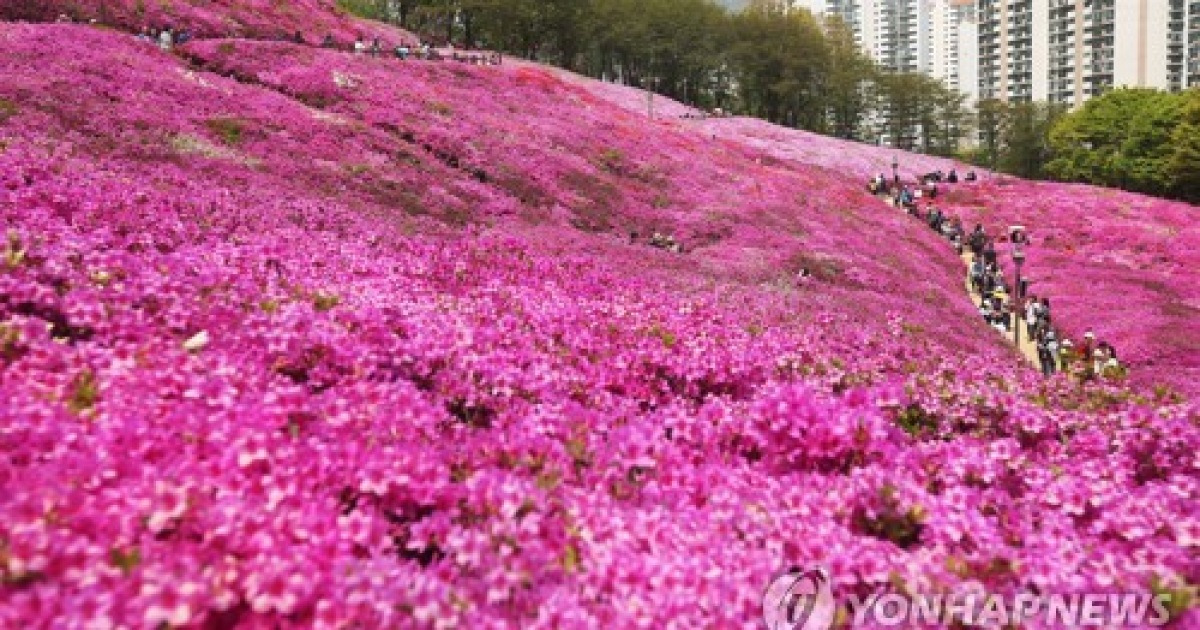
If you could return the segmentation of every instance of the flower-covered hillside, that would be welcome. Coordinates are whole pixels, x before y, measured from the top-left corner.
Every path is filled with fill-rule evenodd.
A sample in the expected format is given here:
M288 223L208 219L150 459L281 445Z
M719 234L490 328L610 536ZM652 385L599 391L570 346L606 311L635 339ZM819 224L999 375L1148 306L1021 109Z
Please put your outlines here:
M0 627L403 628L759 627L763 585L788 565L829 564L841 595L894 590L950 591L975 584L999 593L1128 591L1171 594L1177 628L1200 623L1181 595L1200 581L1196 565L1198 408L1116 388L1043 381L994 340L961 299L957 262L942 244L819 169L774 163L760 152L651 125L617 134L635 119L544 74L454 66L398 65L276 44L204 44L187 53L237 80L206 72L119 35L81 28L3 25L0 42L0 451ZM606 199L569 174L588 174L623 201L609 208L614 225L580 224L580 204ZM689 251L672 255L623 233L641 221L679 234ZM728 214L731 230L698 245L690 203ZM692 169L737 185L741 204L691 183ZM498 176L503 165L531 182L527 198ZM639 205L653 186L671 193L670 203ZM646 167L668 173L650 185L631 175ZM321 97L318 73L340 90Z
M1052 299L1056 323L1075 339L1089 330L1115 345L1134 382L1145 385L1166 385L1190 395L1200 394L1200 275L1200 208L1188 204L1088 186L1032 182L980 171L981 182L941 188L944 195L936 204L962 218L969 228L981 222L990 233L1002 239L1010 225L1024 225L1033 234L1024 276L1032 280L1031 293ZM905 181L911 183L926 172L958 170L960 176L970 168L958 162L786 129L753 119L679 119L687 110L660 98L657 107L672 118L667 124L746 145L780 159L825 168L857 183L881 173L890 177L893 159ZM578 81L593 94L632 111L645 108L644 92L616 85ZM1006 255L1004 262L1010 279L1014 272Z
M629 250L667 267L700 271L712 277L779 284L791 292L801 268L814 275L806 289L875 329L887 325L887 313L897 313L939 343L962 349L996 348L959 295L957 261L935 237L914 229L899 215L881 209L853 183L841 183L821 169L784 168L759 152L657 125L593 99L531 66L476 67L445 63L405 63L278 43L235 41L190 43L182 53L199 64L194 68L139 43L100 31L73 26L22 30L8 52L8 82L0 92L13 106L8 128L68 142L79 154L121 158L121 167L149 180L176 169L292 197L330 200L425 231L460 225L511 230L557 227L629 243ZM688 252L682 256L665 255L646 245L654 231L674 236ZM36 59L55 59L66 77L43 71ZM55 40L52 33L61 27L74 35Z
M922 175L940 170L947 172L956 168L961 175L972 167L957 161L844 140L800 130L778 126L756 118L738 117L702 117L699 111L662 96L654 96L653 108L662 123L683 129L692 129L706 136L734 142L768 154L778 159L792 160L805 165L822 167L849 181L863 185L871 177L881 174L892 177L891 163L896 160L898 172L905 181L912 182ZM646 91L621 85L590 80L565 71L557 71L558 77L581 87L597 97L632 112L646 114L648 107Z
M359 19L340 9L334 0L90 0L0 0L0 20L26 20L38 22L52 22L63 16L78 22L97 20L103 24L138 32L142 27L184 29L199 37L244 37L262 39L290 38L299 32L307 41L315 43L330 34L345 46L357 37L369 38L378 37L393 44L417 41L411 33L380 23Z
M941 205L962 216L968 224L983 223L993 234L1003 234L1008 225L1025 225L1031 230L1033 241L1025 268L1033 294L1051 296L1056 320L1076 339L1089 330L1115 345L1122 361L1130 366L1133 381L1147 385L1165 384L1189 395L1200 395L1200 256L1200 208L1188 204L1088 186L1041 183L1004 178L986 180L979 185L952 191Z

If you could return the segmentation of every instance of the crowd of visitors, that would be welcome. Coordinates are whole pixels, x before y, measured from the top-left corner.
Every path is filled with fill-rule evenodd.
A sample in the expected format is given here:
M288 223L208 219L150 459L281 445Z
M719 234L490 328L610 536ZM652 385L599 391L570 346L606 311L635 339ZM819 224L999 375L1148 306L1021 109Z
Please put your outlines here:
M404 42L394 45L383 43L378 35L369 41L360 36L348 47L344 47L328 33L320 44L323 48L348 50L358 54L365 54L375 57L390 54L400 60L416 59L431 61L447 60L475 65L501 65L503 60L502 55L498 52L491 51L461 50L449 43L444 48L449 52L444 52L430 43L422 41L414 46ZM297 32L296 43L305 43L301 35Z
M690 111L686 112L679 117L690 120L694 119L701 120L706 120L710 118L732 118L733 114L721 108L716 108L710 111L698 110L700 111Z
M979 298L979 312L986 322L1001 333L1011 333L1016 326L1024 325L1028 338L1034 342L1041 372L1048 377L1060 372L1073 374L1085 380L1101 377L1120 377L1127 369L1119 362L1114 345L1102 340L1097 341L1094 332L1087 331L1078 347L1053 327L1050 298L1030 294L1025 280L1015 286L1007 282L999 262L995 239L978 223L968 236L959 216L949 216L934 205L939 183L956 184L961 179L953 169L947 174L939 172L926 174L915 184L902 183L897 176L891 183L881 174L869 180L868 189L873 195L890 197L894 205L904 208L908 214L921 220L952 243L961 257L969 251L968 277L971 289ZM1028 244L1028 233L1020 227L1009 238L1016 244ZM961 180L966 182L976 182L977 175L971 170Z
M650 238L649 245L652 247L665 250L674 253L682 253L683 249L681 244L671 235L658 232L654 232Z
M167 51L171 50L175 45L182 45L194 39L194 35L186 29L180 29L177 31L168 25L161 28L154 28L147 26L143 26L136 37L141 41L153 44L157 44L162 50Z

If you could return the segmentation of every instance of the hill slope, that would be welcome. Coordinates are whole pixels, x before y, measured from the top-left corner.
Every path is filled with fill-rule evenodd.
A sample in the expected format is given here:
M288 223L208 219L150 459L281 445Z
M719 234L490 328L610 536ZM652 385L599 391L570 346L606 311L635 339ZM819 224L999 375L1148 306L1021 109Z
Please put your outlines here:
M0 276L0 529L0 627L46 623L302 627L368 626L617 627L680 625L743 627L757 623L764 584L787 565L828 564L843 595L897 587L946 591L974 581L995 592L1179 589L1195 583L1197 407L1103 385L1085 388L1035 377L980 321L962 295L960 262L941 240L862 193L856 179L667 121L653 123L550 71L522 64L496 68L372 59L275 42L202 41L170 56L121 34L83 27L4 24L0 37L0 214L7 231ZM676 255L647 245L651 231L672 234L686 250Z
M314 45L328 34L345 47L357 37L372 38L377 36L392 44L417 41L412 34L388 25L359 19L341 10L335 0L161 0L154 1L133 0L0 0L0 19L14 21L51 22L64 17L75 22L86 23L93 21L130 32L139 32L142 28L184 30L199 38L228 37L245 37L259 39L293 38L297 33Z
M967 225L983 224L989 233L1003 238L1009 225L1025 225L1033 236L1025 272L1034 294L1052 298L1056 325L1077 340L1089 329L1118 347L1122 361L1132 368L1132 381L1143 386L1167 386L1191 396L1200 392L1200 282L1193 270L1200 268L1200 208L1193 205L1089 186L1027 181L980 171L983 179L977 185L942 187L943 196L936 204L951 215L960 215ZM847 181L860 182L880 173L890 176L893 160L906 182L938 170L965 173L969 167L950 160L835 139L773 125L756 119L684 118L688 109L659 97L656 107L679 129L731 141L805 168L818 164ZM562 72L561 77L630 112L646 112L644 91L579 79ZM1001 258L1008 278L1016 276L1007 255Z

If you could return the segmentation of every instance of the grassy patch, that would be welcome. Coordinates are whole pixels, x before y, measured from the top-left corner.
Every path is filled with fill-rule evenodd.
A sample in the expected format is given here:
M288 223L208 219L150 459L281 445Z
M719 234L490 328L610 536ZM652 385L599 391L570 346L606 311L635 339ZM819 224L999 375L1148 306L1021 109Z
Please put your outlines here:
M232 117L216 117L207 120L204 125L225 144L228 146L239 146L247 139L247 130L248 126L247 122L241 119Z
M89 369L83 371L76 376L71 383L69 397L67 403L69 409L76 414L82 414L91 410L95 405L99 396L99 387L94 372Z
M0 123L4 123L18 113L18 109L15 103L8 99L0 98Z
M852 517L853 528L863 534L882 540L889 541L903 549L908 549L920 543L925 517L923 510L916 505L905 510L900 506L894 486L886 485L880 490L880 509L876 509L873 514L861 507L856 509Z
M836 260L819 254L803 252L796 252L787 260L786 267L793 275L803 269L808 271L814 279L824 282L832 282L838 279L844 271L842 264Z
M649 336L658 338L666 348L671 349L675 347L678 341L677 336L672 332L658 325L654 325L648 332Z
M340 298L335 295L322 292L318 292L313 298L313 305L315 310L319 312L327 312L337 307L340 303Z
M10 230L7 234L7 244L5 249L3 258L4 266L8 269L15 269L20 266L26 259L27 253L20 235L16 231Z
M599 232L609 230L612 226L613 209L621 203L621 194L617 187L602 178L582 172L574 172L563 175L561 182L581 197L580 201L571 205L574 215L572 223L576 228L591 232Z
M905 432L914 437L923 437L935 434L939 427L939 423L936 417L929 413L918 404L914 403L909 405L897 416L896 422Z
M625 157L623 152L618 149L606 149L600 153L596 160L597 166L602 170L611 174L620 175L625 171Z
M25 353L25 349L21 343L21 333L16 328L4 323L0 323L0 360L10 363L22 357Z

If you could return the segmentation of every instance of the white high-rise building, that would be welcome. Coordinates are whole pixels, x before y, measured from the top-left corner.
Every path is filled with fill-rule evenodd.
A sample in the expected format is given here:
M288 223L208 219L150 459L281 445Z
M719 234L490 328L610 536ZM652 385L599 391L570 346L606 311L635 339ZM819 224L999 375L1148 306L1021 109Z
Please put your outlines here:
M1195 0L977 0L979 27L979 84L981 97L1016 102L1047 100L1074 106L1110 88L1125 86L1177 90L1200 84L1200 3Z
M967 94L971 102L976 101L978 88L978 31L975 16L975 0L924 0L927 4L929 34L926 38L928 49L928 65L921 70L947 83L950 88Z
M926 73L967 94L970 101L993 98L1011 102L1048 101L1075 106L1110 88L1124 86L1178 90L1200 86L1200 0L797 0L797 4L824 15L837 15L850 25L861 48L882 67L896 71Z
M850 25L861 48L882 67L896 72L921 72L943 80L950 86L968 94L973 101L977 87L977 33L975 21L974 0L804 0L799 4L818 14L837 16Z
M1187 5L1183 16L1184 28L1187 33L1187 43L1184 47L1187 65L1184 69L1187 86L1200 86L1200 0L1191 0ZM1177 11L1177 6L1182 3L1173 1L1173 12Z

